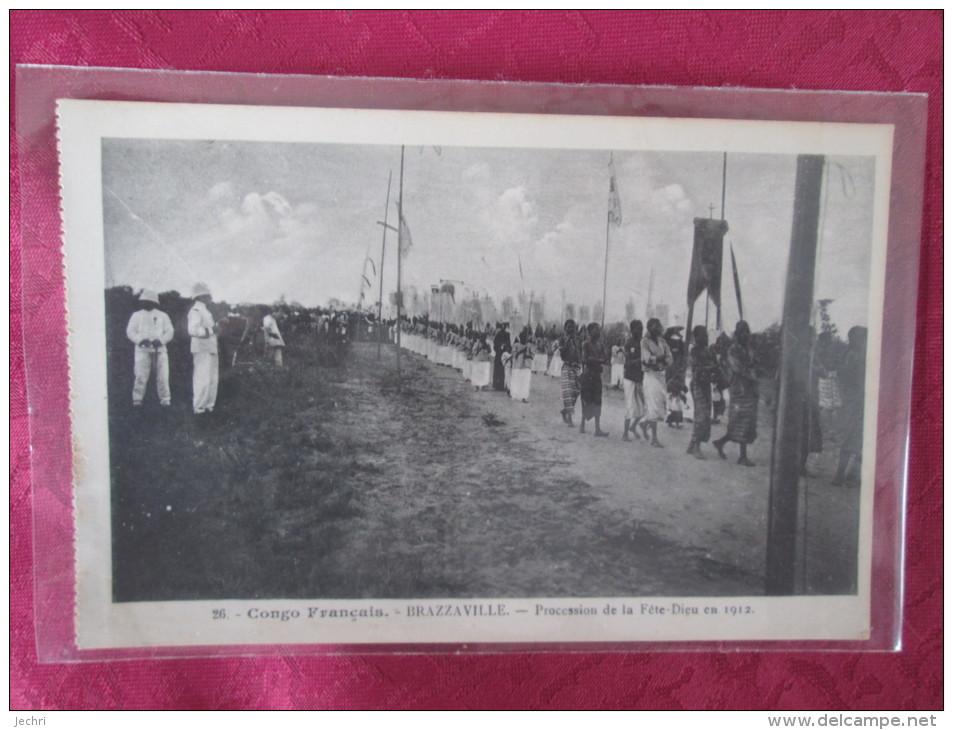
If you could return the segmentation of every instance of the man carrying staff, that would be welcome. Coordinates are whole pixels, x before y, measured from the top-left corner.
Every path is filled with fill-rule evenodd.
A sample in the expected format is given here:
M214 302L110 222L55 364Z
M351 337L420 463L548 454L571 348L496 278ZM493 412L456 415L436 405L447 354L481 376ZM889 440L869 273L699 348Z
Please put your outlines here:
M711 442L721 458L726 458L723 449L728 440L739 443L740 454L738 464L748 467L755 466L747 457L747 445L754 442L757 436L758 384L753 355L750 346L750 327L746 321L742 320L736 325L734 341L727 351L727 359L730 376L729 388L730 402L728 413L728 430L722 438Z
M657 437L658 422L666 420L667 410L666 370L673 362L672 354L668 345L662 336L663 329L659 319L653 318L647 322L648 333L643 339L641 345L641 356L644 375L643 388L645 403L645 415L640 425L645 439L649 440L649 430L651 430L651 445L658 448L663 448Z
M132 397L134 408L142 406L149 379L152 371L156 372L156 387L161 406L171 406L171 396L169 382L169 361L166 345L173 339L174 331L171 321L166 313L158 309L158 297L154 291L146 289L141 292L138 303L143 307L133 313L128 323L126 332L128 339L134 343L134 381Z
M576 403L580 390L580 378L582 370L582 348L580 340L576 332L576 323L570 318L564 325L564 333L560 338L557 352L560 358L561 366L561 390L563 405L561 413L565 424L570 427L574 426L572 419Z
M195 415L212 414L216 403L219 374L218 342L217 338L218 330L208 306L212 300L210 291L204 283L197 283L193 289L194 303L188 314L188 333L191 339L191 351L193 358L193 411Z

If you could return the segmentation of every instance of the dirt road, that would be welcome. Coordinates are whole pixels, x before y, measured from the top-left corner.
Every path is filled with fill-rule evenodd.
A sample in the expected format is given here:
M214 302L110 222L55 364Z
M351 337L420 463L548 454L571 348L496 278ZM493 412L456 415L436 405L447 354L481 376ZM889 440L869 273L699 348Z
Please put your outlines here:
M225 375L215 420L197 424L175 393L172 412L134 414L117 403L112 406L114 572L116 600L277 597L625 596L758 595L763 589L770 431L765 430L748 455L759 465L747 469L714 456L703 462L684 454L690 429L660 429L665 450L621 441L622 394L613 390L606 394L603 423L612 435L603 440L562 425L558 381L534 374L530 403L517 403L501 392L476 392L453 370L405 353L402 394L397 394L393 346L378 361L375 345L355 344L343 368L318 366L303 352L287 352L285 372L250 366ZM808 479L807 591L853 592L855 572L857 493Z

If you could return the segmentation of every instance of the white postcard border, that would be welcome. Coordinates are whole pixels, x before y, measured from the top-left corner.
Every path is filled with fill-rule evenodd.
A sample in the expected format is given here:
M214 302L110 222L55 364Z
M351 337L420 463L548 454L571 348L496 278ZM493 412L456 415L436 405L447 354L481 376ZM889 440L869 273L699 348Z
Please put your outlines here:
M870 635L872 534L878 388L868 389L862 483L857 596L706 598L560 598L445 600L305 600L112 603L108 438L106 396L101 140L108 137L463 146L749 152L753 153L867 155L876 157L870 291L868 383L879 383L893 125L328 109L59 100L58 119L67 289L75 493L77 587L76 617L77 643L80 649L204 645L417 643L864 640Z

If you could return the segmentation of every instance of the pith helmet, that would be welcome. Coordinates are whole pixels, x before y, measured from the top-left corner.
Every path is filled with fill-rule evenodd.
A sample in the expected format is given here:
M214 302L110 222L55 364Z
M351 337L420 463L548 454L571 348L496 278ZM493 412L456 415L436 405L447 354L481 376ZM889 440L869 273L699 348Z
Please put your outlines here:
M144 289L139 296L139 302L152 302L159 305L158 297L155 291L150 289Z
M207 285L203 283L199 282L194 285L193 290L193 299L203 295L212 295Z

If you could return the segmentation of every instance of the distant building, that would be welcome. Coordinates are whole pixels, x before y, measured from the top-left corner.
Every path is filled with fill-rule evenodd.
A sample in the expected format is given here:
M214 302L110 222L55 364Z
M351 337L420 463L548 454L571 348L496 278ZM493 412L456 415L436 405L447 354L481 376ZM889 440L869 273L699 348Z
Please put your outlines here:
M650 305L647 309L647 319L657 318L664 327L671 326L669 319L670 314L668 304L661 304Z

